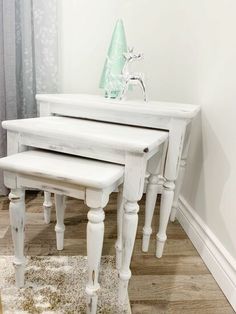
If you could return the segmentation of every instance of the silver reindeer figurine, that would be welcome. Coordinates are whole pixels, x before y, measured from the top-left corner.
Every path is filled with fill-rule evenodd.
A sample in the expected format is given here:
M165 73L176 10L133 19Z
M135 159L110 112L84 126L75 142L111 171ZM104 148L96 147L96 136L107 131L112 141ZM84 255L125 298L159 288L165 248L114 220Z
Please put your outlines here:
M141 59L142 58L142 54L136 54L133 52L133 48L130 49L129 48L127 53L124 53L125 62L124 66L122 70L123 88L121 91L120 97L121 101L128 90L129 85L140 85L141 88L143 92L144 100L145 101L147 100L146 95L146 88L144 82L142 73L138 73L130 74L128 70L128 65L134 61L137 61Z

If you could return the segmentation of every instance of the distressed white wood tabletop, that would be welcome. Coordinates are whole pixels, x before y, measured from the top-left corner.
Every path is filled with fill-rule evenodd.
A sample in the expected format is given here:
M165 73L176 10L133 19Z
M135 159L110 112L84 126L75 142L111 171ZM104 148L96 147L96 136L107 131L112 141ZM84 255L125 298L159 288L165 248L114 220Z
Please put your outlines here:
M92 159L80 158L66 154L53 153L45 151L35 150L19 153L17 155L11 155L6 158L0 159L0 167L8 171L27 174L45 178L63 180L69 183L78 184L86 186L90 186L96 188L104 188L112 184L119 179L123 177L124 167L120 165L94 160Z
M72 118L51 116L49 117L44 117L36 118L5 121L1 124L5 129L26 134L39 135L49 137L53 137L61 140L63 144L67 141L78 140L86 142L88 146L95 145L104 145L111 148L127 150L131 152L146 152L150 151L164 141L168 136L167 132L142 128L132 127L86 120Z
M139 112L149 114L159 115L171 117L188 118L193 118L199 110L199 106L190 104L179 103L160 101L148 101L146 102L138 100L117 100L104 98L103 96L98 95L76 94L39 94L35 96L39 104L40 103L51 103L55 110L57 110L56 107L61 108L64 112L68 112L69 115L74 115L72 109L79 108L83 106L90 108L97 108L101 110L105 109L108 110L112 110L115 112L133 113ZM62 106L58 106L61 104Z

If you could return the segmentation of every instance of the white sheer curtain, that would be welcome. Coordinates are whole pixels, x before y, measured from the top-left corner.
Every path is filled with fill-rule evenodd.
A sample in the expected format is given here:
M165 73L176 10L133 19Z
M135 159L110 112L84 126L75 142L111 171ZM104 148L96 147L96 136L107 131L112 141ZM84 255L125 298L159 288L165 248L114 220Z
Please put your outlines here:
M34 117L37 113L37 109L35 99L35 93L52 93L57 92L58 84L58 47L57 24L57 0L0 0L0 117L1 121L9 119ZM0 125L0 158L6 154L6 134ZM2 180L2 173L0 173L0 195L6 193Z

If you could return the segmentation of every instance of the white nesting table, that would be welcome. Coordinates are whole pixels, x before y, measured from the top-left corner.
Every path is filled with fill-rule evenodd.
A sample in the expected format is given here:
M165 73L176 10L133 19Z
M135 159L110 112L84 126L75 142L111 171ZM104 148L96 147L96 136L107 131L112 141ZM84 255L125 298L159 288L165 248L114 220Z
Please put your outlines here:
M100 122L87 120L63 117L50 116L37 118L7 121L3 122L3 127L7 129L8 145L8 155L10 155L24 151L29 147L34 147L102 160L108 161L125 165L123 194L125 199L122 232L123 230L123 253L122 264L119 275L120 279L120 298L123 302L126 297L129 278L131 277L130 264L137 228L139 207L137 203L142 197L148 159L150 160L155 170L158 166L158 156L161 152L168 136L168 132ZM163 195L164 198L169 195ZM123 211L119 216L122 216Z
M160 224L157 236L157 246L156 253L157 257L161 257L166 239L166 228L168 223L169 217L174 221L178 203L178 199L183 179L190 140L191 122L201 109L198 105L175 103L151 101L146 102L140 101L124 101L107 99L98 95L72 94L42 94L36 96L41 116L57 115L89 119L142 127L165 130L169 131L169 142L163 175L165 179L163 186L162 194L166 196L162 198L160 213ZM149 187L147 191L146 200L145 225L143 231L143 251L147 251L151 232L151 221L159 187L158 182L158 173L151 165L152 171L149 181Z

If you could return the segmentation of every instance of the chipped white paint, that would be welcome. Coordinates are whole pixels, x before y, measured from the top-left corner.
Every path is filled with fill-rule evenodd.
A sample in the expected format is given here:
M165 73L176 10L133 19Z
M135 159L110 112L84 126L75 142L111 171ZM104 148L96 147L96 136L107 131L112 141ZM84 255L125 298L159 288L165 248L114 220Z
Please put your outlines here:
M167 138L166 132L142 128L132 127L87 120L51 116L38 118L15 120L10 120L2 122L2 126L9 131L20 134L20 140L16 143L20 142L21 145L31 146L35 140L37 145L45 145L43 148L54 150L61 149L63 145L73 153L73 148L78 149L75 143L78 139L81 149L81 154L83 154L82 148L88 150L88 154L96 154L95 149L98 149L101 155L101 147L111 154L119 151L128 151L134 153L147 153L153 150ZM48 141L44 144L42 143L46 140Z
M44 220L46 224L49 224L51 220L51 207L52 209L51 193L46 191L44 193L44 201L43 205L44 213Z
M176 119L172 122L172 126L169 131L169 135L168 152L166 156L165 167L163 175L165 180L163 186L162 195L161 199L160 212L159 229L157 235L156 251L156 255L158 258L162 257L165 243L167 238L166 233L168 223L173 203L175 185L175 181L177 180L182 151L185 134L186 126L186 121L184 120Z
M118 191L117 202L117 239L115 247L116 249L116 266L117 270L120 270L122 263L122 226L124 210L124 205L123 190L123 186L120 186Z
M64 246L64 233L65 229L64 220L64 215L66 207L66 202L65 195L55 194L55 200L56 218L57 222L55 228L57 244L57 250L63 250Z
M180 192L184 177L186 167L187 159L188 152L190 143L190 137L191 125L188 125L187 129L186 130L186 134L183 149L183 153L182 153L180 165L179 170L178 178L176 182L175 192L172 209L171 212L170 219L173 223L175 220L176 215L178 208L178 203Z
M24 198L25 194L23 189L19 187L16 188L14 187L9 195L10 204L9 207L10 216L10 220L14 250L15 254L14 255L14 259L13 264L15 268L15 272L16 286L19 288L24 286L25 261L24 252L24 239L25 217L25 202Z
M199 106L190 104L173 103L162 101L149 101L145 102L138 100L121 100L107 99L99 95L77 94L37 94L36 98L40 108L40 115L47 113L48 114L56 114L64 116L69 116L86 118L104 121L120 122L121 116L126 116L129 125L132 119L131 115L137 119L138 114L157 117L166 116L167 119L174 118L192 119L196 115L199 110ZM147 119L145 116L142 120L142 125L147 124Z
M152 231L151 225L155 207L157 196L159 189L159 176L161 172L159 159L162 156L156 155L158 156L154 155L150 160L148 164L148 171L150 174L147 185L146 193L145 214L145 224L143 228L143 232L142 249L143 252L147 252L148 250L150 238Z

